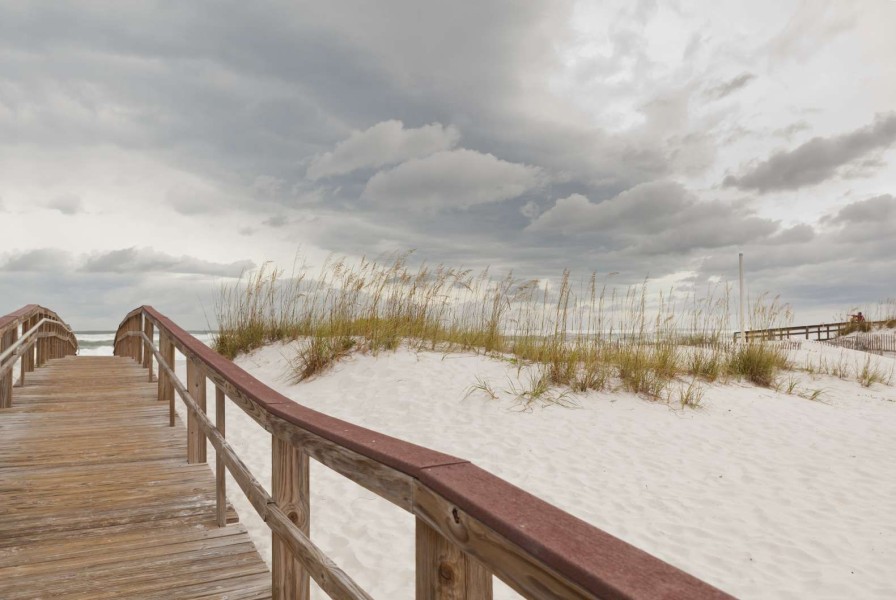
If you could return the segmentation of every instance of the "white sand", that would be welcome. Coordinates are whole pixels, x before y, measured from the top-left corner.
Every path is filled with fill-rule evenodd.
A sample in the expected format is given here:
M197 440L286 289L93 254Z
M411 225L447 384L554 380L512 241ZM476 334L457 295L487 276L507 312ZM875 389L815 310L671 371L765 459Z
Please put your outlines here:
M896 388L879 384L864 389L857 382L805 373L783 374L797 384L796 391L825 390L819 402L739 383L708 385L701 408L683 410L623 393L594 393L573 396L580 408L536 407L526 413L505 389L525 384L527 375L506 362L475 355L400 352L350 358L316 380L296 385L287 383L286 364L294 349L277 344L236 360L238 364L282 393L310 407L384 433L463 457L589 522L733 594L744 598L896 598ZM312 539L376 598L413 598L414 580L413 517L312 460ZM270 437L231 403L227 412L228 438L266 488L270 483ZM838 362L860 368L868 355L809 342L791 356L798 365ZM229 495L266 559L270 558L269 532L230 480ZM478 377L489 382L501 393L497 401L478 391L464 398ZM888 374L894 371L894 359L873 357ZM514 593L496 581L496 598L516 597Z

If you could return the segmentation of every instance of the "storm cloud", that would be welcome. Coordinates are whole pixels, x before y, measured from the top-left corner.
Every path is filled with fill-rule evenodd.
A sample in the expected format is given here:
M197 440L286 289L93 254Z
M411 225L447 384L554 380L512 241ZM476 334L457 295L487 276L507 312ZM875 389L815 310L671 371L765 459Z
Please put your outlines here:
M777 152L764 161L739 176L727 176L724 181L724 185L746 190L754 190L762 193L785 190L793 190L821 183L834 177L840 168L855 162L874 151L890 147L896 140L896 112L877 116L872 124L849 133L826 138L816 137L792 150Z

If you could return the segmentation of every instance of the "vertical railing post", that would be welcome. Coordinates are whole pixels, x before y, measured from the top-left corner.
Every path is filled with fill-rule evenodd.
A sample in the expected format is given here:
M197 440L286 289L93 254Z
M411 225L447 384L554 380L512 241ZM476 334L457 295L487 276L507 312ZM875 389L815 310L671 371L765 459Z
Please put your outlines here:
M38 368L42 366L44 362L45 347L44 338L38 337L35 346L35 366ZM46 330L46 326L42 325L35 334L39 336L42 332ZM40 314L35 317L39 321L44 317Z
M129 335L127 339L127 356L132 359L136 360L136 351L137 339L133 336ZM135 325L135 321L134 316L128 319L126 328L129 333L132 333L136 330Z
M308 454L275 436L272 439L272 497L276 504L305 535L310 535L309 466ZM310 578L307 569L298 561L289 548L277 535L272 533L272 596L274 600L307 600L310 596Z
M188 435L187 452L188 463L206 463L206 438L199 425L198 417L194 413L192 409L188 408L188 414L187 431ZM206 412L206 379L205 374L200 365L193 358L187 357L187 389L201 411Z
M174 390L173 382L160 365L158 383L158 401L167 402L169 406L169 426L173 427L175 423ZM174 359L175 348L168 335L160 329L159 350L162 358L167 366L173 369L175 364Z
M0 409L12 407L12 390L13 370L9 368L4 375L0 376ZM0 337L0 352L4 351L12 345L17 338L17 328L13 327Z
M216 516L217 524L220 528L226 526L226 510L227 506L226 495L226 490L225 467L222 453L216 452ZM224 392L221 388L216 386L215 413L215 422L216 428L222 437L226 437L225 412L225 396Z
M421 519L416 518L416 600L439 600L446 598L461 600L492 600L492 576L482 564L464 552Z
M24 351L20 356L20 377L17 385L24 388L27 370L26 354ZM21 324L21 333L19 337L24 337L28 330L28 324L29 320L25 319ZM24 350L24 348L20 348L20 350Z
M143 367L148 370L148 381L153 382L153 356L152 349L154 333L154 326L152 321L148 318L144 318L143 332L147 337L149 341L144 341L143 362Z
M143 357L144 355L144 342L137 334L131 338L134 340L134 349L135 353L134 358L138 365L144 365ZM142 312L134 316L134 332L137 333L143 331L143 315Z
M23 356L23 364L25 367L27 372L33 372L35 363L35 351L36 343ZM38 321L38 317L32 317L27 322L27 330L32 329Z

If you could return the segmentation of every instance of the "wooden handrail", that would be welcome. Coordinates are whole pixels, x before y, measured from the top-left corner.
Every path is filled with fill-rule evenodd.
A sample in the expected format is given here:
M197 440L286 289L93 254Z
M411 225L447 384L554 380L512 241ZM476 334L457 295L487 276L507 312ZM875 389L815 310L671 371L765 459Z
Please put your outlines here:
M17 360L20 365L19 385L24 385L26 374L41 366L49 359L58 358L76 353L78 349L77 339L69 326L62 321L55 312L35 304L30 304L0 318L0 409L12 407L13 384L11 371Z
M218 469L227 468L274 535L273 586L275 598L307 598L309 576L336 598L365 598L369 597L308 540L309 524L307 462L311 457L409 512L417 518L417 598L491 598L491 575L496 575L526 598L728 598L723 592L541 500L465 460L387 436L301 406L262 383L202 343L149 305L132 310L122 321L115 338L115 355L130 357L147 367L147 354L159 363L159 399L173 404L175 390L188 408L188 461L203 462L206 436L218 452ZM272 435L274 454L271 494L267 493L225 440L221 406L214 425L205 414L205 378L215 383L218 398L228 397ZM187 358L187 384L177 379L173 369L174 347ZM159 348L154 348L147 324L159 331Z

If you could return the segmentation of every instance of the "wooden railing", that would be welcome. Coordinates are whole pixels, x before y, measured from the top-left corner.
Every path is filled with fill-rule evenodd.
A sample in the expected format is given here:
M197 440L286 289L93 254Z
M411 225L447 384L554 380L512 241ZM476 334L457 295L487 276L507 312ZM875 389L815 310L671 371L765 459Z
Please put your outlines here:
M746 335L746 340L773 340L788 339L798 337L807 340L811 339L822 341L833 339L841 335L848 326L856 327L858 323L847 321L847 322L825 323L819 324L784 327L756 330L747 330ZM867 325L872 326L884 323L884 321L875 322L867 321ZM742 332L734 332L734 341L740 339Z
M20 309L0 318L0 409L12 407L13 381L13 368L18 361L20 368L20 375L18 385L24 385L26 374L45 364L48 360L74 354L78 351L77 341L70 327L63 322L55 312L37 305L26 305Z
M187 407L187 461L193 463L205 462L206 438L216 450L217 516L219 526L226 526L224 468L229 471L273 535L272 585L275 599L308 598L310 578L333 598L365 599L370 597L309 539L309 461L310 457L416 516L416 598L491 599L493 574L527 598L725 598L726 594L656 558L572 516L466 461L378 433L306 408L276 392L206 346L150 306L143 306L126 315L115 337L115 355L131 357L146 367L152 380L153 358L159 365L159 400L169 402L170 425L174 424L175 390ZM272 435L272 489L268 494L225 439L224 400L228 398ZM205 415L207 379L216 387L215 424ZM176 377L174 370L175 349L186 357L186 385ZM158 348L152 343L155 330L160 334Z

